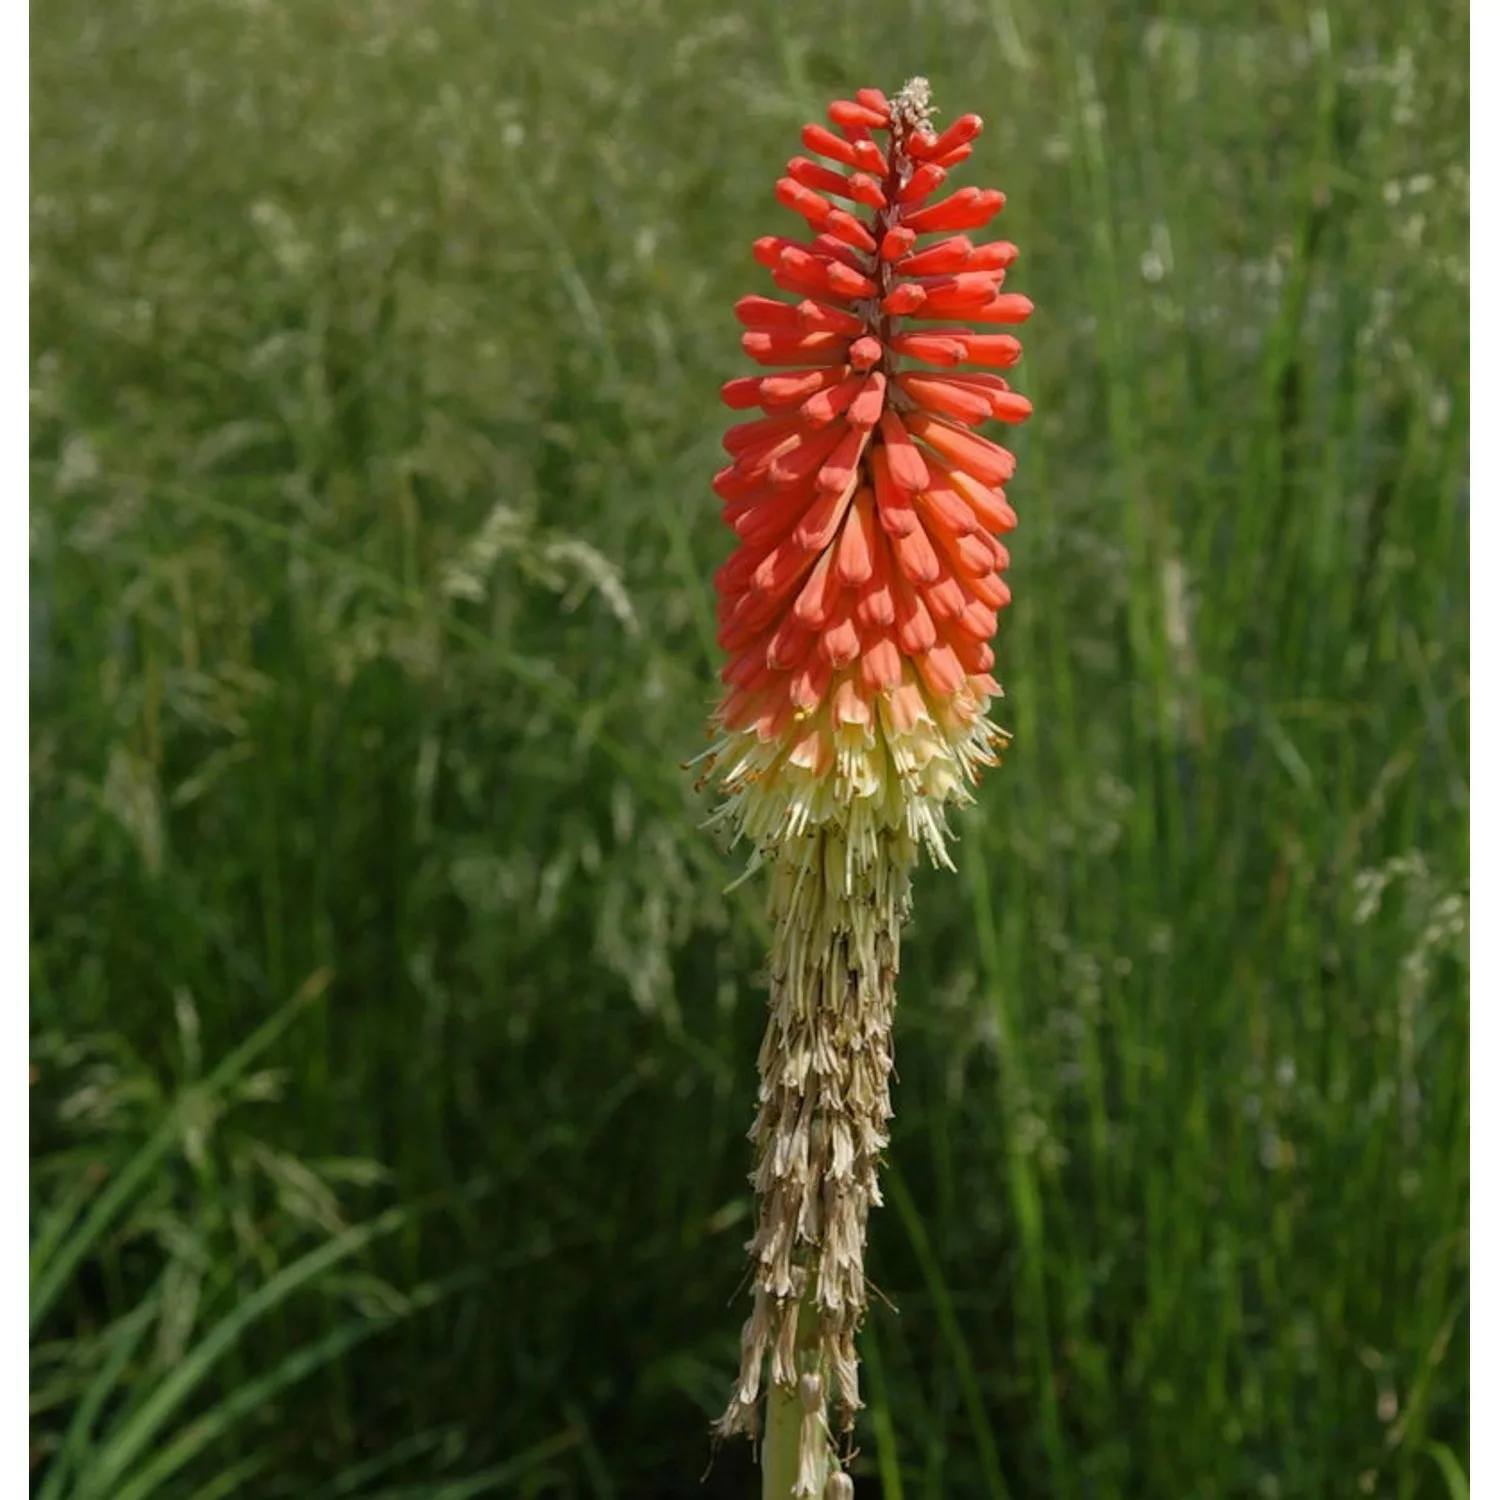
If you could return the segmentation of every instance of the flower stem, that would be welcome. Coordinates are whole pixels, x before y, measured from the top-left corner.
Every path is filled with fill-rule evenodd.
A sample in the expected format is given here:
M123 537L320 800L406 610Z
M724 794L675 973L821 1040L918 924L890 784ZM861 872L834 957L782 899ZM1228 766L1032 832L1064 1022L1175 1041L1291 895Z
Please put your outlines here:
M797 1349L798 1381L795 1385L770 1381L766 1399L766 1426L762 1454L762 1500L819 1500L824 1495L830 1471L836 1464L831 1448L827 1418L827 1374L821 1367L815 1332L816 1312L805 1301L798 1310Z
M799 1438L803 1411L796 1387L779 1385L773 1382L768 1390L766 1408L766 1431L762 1454L763 1483L761 1500L796 1500L796 1485L799 1467Z

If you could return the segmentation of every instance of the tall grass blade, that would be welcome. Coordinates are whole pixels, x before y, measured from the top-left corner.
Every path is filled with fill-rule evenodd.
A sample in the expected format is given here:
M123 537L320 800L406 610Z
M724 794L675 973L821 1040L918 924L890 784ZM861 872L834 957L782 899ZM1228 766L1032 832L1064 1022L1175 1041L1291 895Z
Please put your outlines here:
M192 1106L192 1094L185 1093L158 1127L99 1196L81 1224L47 1263L33 1266L29 1325L33 1335L80 1263L97 1246L106 1231L179 1139L184 1121ZM196 1089L210 1096L241 1075L255 1058L276 1042L301 1013L322 996L331 976L321 970L309 977L293 998L221 1061Z

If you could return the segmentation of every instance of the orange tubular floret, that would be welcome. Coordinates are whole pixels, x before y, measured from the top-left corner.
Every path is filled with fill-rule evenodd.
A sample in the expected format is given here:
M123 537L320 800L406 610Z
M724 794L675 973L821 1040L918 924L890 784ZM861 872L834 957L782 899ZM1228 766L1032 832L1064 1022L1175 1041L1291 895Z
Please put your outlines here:
M897 334L891 341L891 347L896 354L903 355L940 365L955 365L971 357L968 350L969 339L952 334L924 333Z
M888 627L893 624L896 616L892 578L894 566L888 542L884 534L876 530L872 537L871 559L873 567L871 578L857 591L856 618L862 627L872 630Z
M988 638L982 639L964 629L960 626L949 629L944 641L952 650L966 673L972 676L987 672L994 663L994 654L988 643Z
M1034 309L1030 299L1020 295L1004 294L995 297L993 301L968 314L974 321L985 323L1016 324L1027 320Z
M771 470L778 460L796 452L805 445L806 440L800 425L788 431L759 437L734 455L734 466L741 475L758 482L771 480Z
M789 248L796 248L795 242L781 236L763 236L755 241L752 246L752 253L757 262L768 269L775 270L779 264L782 252Z
M916 505L930 526L956 538L964 537L979 529L979 522L973 510L955 490L935 481L916 497Z
M927 293L924 287L914 282L906 282L898 286L881 301L881 311L890 316L902 316L914 313L923 306L927 298Z
M798 416L806 425L819 426L825 425L844 413L857 396L863 385L863 378L855 373L844 376L838 383L819 390L807 398L798 409Z
M1021 346L1013 336L1001 334L981 335L964 331L960 339L965 351L961 359L968 363L999 368L1008 368L1018 362L1021 356Z
M998 619L994 609L977 600L969 603L957 623L959 630L976 640L987 643L994 635L998 627Z
M987 373L962 371L948 374L942 377L949 387L956 387L976 394L989 405L990 415L997 420L1012 422L1023 420L1031 413L1031 404L1027 399L1012 391L1004 378Z
M878 253L883 261L898 261L907 255L917 238L916 234L908 228L897 226L887 230Z
M869 428L851 424L850 429L819 471L816 480L818 491L851 496L857 483L859 461L869 440Z
M967 236L960 235L946 239L919 252L905 256L897 262L896 269L905 275L918 276L955 273L968 267L975 253L974 246Z
M909 413L908 424L911 432L944 456L985 483L998 484L1008 481L1014 471L1014 458L1008 451L982 437L958 427L947 421L927 414Z
M821 629L828 623L842 587L833 569L831 551L824 551L808 576L792 607L793 617L804 626L814 629Z
M876 249L877 241L867 228L856 218L843 210L835 209L828 216L826 227L830 235L842 243L862 252L868 252Z
M870 704L860 691L853 678L845 677L833 691L832 713L835 724L841 727L853 725L865 726L871 722L872 714Z
M831 333L769 332L756 330L745 333L741 340L742 348L754 360L765 365L812 365L819 366L846 362L848 339Z
M711 481L711 486L716 494L726 503L745 498L762 488L762 479L756 475L747 475L735 466L729 466L718 471Z
M831 233L820 233L812 240L810 248L813 253L831 263L837 262L858 272L867 269L867 258L853 247L847 244Z
M934 139L925 139L914 143L911 154L918 159L929 160L940 158L971 141L980 134L983 128L983 121L979 115L970 113L960 117Z
M852 426L862 429L872 429L879 420L884 408L887 383L886 376L876 370L865 379L859 395L849 408L849 420Z
M967 602L970 596L993 609L1002 607L995 589L988 582L999 575L993 570L999 566L983 552L983 543L973 534L961 537L937 532L936 537L944 559L951 566L954 579L959 584Z
M833 367L801 374L760 377L758 382L763 405L770 407L796 406L818 392L838 384L847 374L842 368Z
M805 273L801 270L778 266L772 273L772 280L783 290L802 297L831 298L836 301L853 302L855 298L833 292L829 285L826 271L820 264Z
M964 586L940 556L935 555L939 575L924 587L924 597L931 613L941 628L944 623L958 620L964 613L970 601Z
M796 709L808 714L818 707L827 691L832 675L832 668L824 656L816 652L811 655L806 663L793 674L791 685L791 700ZM809 742L805 738L803 746Z
M974 511L981 525L989 532L1003 534L1013 530L1017 523L1016 515L1006 500L1003 492L990 488L962 470L942 463L937 466L949 479L953 486Z
M902 214L902 223L917 234L982 227L1004 207L1004 195L996 191L968 187L959 190L946 199L911 213Z
M792 157L787 166L787 175L805 187L816 191L849 197L849 178L805 157Z
M738 457L769 438L783 436L796 430L798 425L794 417L782 416L769 416L732 426L725 432L721 444L727 452Z
M857 659L860 647L860 637L852 618L852 603L845 594L840 600L834 617L819 638L819 651L832 667L839 669L850 665Z
M852 499L852 490L839 491L825 490L802 515L793 534L794 541L805 550L820 552L829 547L839 532Z
M810 485L799 485L780 491L772 491L768 498L749 505L733 525L736 533L748 546L758 546L784 537L801 523L804 516L814 503L815 497Z
M935 582L940 575L937 555L926 529L919 525L903 535L893 538L892 546L900 572L913 583L924 584Z
M764 653L752 648L732 658L719 673L720 679L726 686L737 687L749 693L759 693L771 685L772 669L768 664Z
M920 202L940 187L948 175L943 168L929 162L922 165L898 192L897 197L898 204L906 205Z
M931 649L936 642L936 631L930 615L916 590L904 576L898 572L892 575L892 591L895 599L896 639L903 652L913 657Z
M730 408L738 410L748 409L761 404L761 380L757 377L740 377L725 382L720 389L721 400Z
M735 316L747 328L753 330L794 329L799 326L798 309L777 299L756 295L742 298L735 305Z
M873 109L855 101L837 101L828 108L829 120L847 130L851 126L861 130L884 128L889 122L888 110Z
M927 484L929 475L924 461L901 418L894 412L888 412L881 418L881 429L891 482L905 491L919 490Z
M865 487L855 495L851 512L844 519L835 556L835 568L841 581L847 586L857 588L869 582L874 573L875 524L873 491Z
M889 535L897 536L905 534L917 526L919 521L911 504L909 490L904 490L895 482L891 470L891 455L888 445L876 445L870 454L870 467L874 485L876 515L882 529Z
M902 677L901 654L894 639L888 635L883 634L873 637L867 645L861 659L861 676L865 687L876 692L886 692L898 686Z
M713 581L718 594L716 609L719 623L724 624L731 618L740 596L749 585L750 579L771 548L767 546L760 548L741 546L730 557L715 573Z
M823 428L806 433L795 450L778 456L769 466L769 474L772 484L779 487L793 485L810 478L819 470L843 440L848 429L847 423L840 419Z
M754 256L784 295L747 294L735 306L744 352L768 372L731 379L720 390L726 407L752 414L723 434L730 463L712 479L738 546L715 575L719 643L727 653L720 725L771 746L802 774L826 775L860 735L909 734L923 721L955 734L982 718L984 698L994 695L992 637L1010 593L1000 575L1009 558L995 536L1013 529L1016 517L1001 488L1015 469L1012 455L975 429L1027 419L1032 404L997 374L1019 361L1021 344L994 326L1020 323L1033 311L1029 298L1000 289L1018 251L1008 240L975 243L971 235L1003 209L1004 194L970 185L936 198L983 128L978 115L963 115L938 133L908 90L893 100L876 89L862 89L829 107L829 125L809 124L774 193L804 223L801 236L770 235L754 242Z
M951 170L955 166L968 159L973 153L973 146L965 143L940 157L934 158L936 164Z
M859 162L850 143L821 125L811 124L803 128L801 140L808 149L852 167L859 167Z
M864 172L856 172L849 177L847 195L864 206L878 210L888 207L888 200L878 181Z
M956 312L969 309L984 309L998 300L997 290L1000 273L989 271L962 271L951 275L923 278L919 283L927 295L926 316L941 316L939 308L950 309Z
M971 425L986 419L991 415L992 400L986 395L940 377L905 374L897 377L897 384L917 405L931 411L947 415Z
M917 667L926 685L935 697L945 698L957 693L964 684L966 673L950 645L940 644L917 658Z
M791 671L802 664L816 644L818 634L789 615L766 641L763 655L768 668L775 671Z
M1004 270L1013 264L1019 253L1015 245L1007 241L993 241L975 248L967 264L968 270L979 270L983 269Z
M992 414L996 420L1007 423L1016 424L1026 420L1031 415L1033 408L1029 399L1015 392L997 393L992 398Z
M834 209L828 200L819 194L804 187L791 178L782 178L776 185L776 197L782 204L805 217L814 228L823 228Z
M859 339L864 333L864 323L852 313L809 299L805 299L794 308L796 325L806 332L829 332L836 333L847 339Z

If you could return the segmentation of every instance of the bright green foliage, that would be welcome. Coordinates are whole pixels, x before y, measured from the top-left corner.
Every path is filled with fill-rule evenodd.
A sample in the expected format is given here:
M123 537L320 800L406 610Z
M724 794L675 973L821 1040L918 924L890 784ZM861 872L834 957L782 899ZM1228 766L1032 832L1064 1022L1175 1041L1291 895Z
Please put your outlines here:
M766 285L748 243L795 227L770 192L800 126L838 93L927 73L945 112L985 115L978 180L1004 188L1016 288L1037 301L1017 379L1037 414L1016 436L1014 596L997 648L1014 750L960 824L959 877L923 873L903 965L891 1193L871 1225L872 1313L858 1493L910 1500L1273 1500L1464 1495L1467 1469L1468 775L1467 13L1460 5L1188 3L1142 13L1101 0L540 4L302 0L58 0L33 15L33 1471L49 1500L735 1496L752 1487L743 1446L708 1460L706 1430L734 1370L764 929L759 887L705 835L688 776L717 671L709 574L727 550L707 481L718 462L718 382L741 371L731 302Z

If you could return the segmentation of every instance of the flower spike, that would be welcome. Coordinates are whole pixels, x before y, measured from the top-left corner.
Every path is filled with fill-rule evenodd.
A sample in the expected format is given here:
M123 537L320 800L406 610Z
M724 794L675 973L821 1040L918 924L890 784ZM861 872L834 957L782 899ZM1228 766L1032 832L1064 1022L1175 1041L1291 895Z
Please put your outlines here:
M866 1308L863 1249L891 1112L892 1029L900 936L919 852L949 868L947 810L968 803L980 771L997 763L1006 735L991 722L996 612L1009 602L1002 535L1016 524L1003 488L1016 468L1012 453L980 431L989 421L1022 422L1032 409L998 374L1020 359L1017 339L994 328L1024 322L1033 304L1002 287L1017 247L972 239L1005 206L1002 192L948 183L983 129L977 114L933 130L928 83L914 78L894 98L870 88L830 105L827 125L809 123L774 197L804 224L804 235L761 238L753 254L790 300L752 294L736 305L745 353L767 372L730 379L721 392L727 406L750 415L724 437L730 463L712 481L739 543L716 577L725 693L713 717L714 744L704 758L724 797L714 820L770 869L774 945L755 1142L754 1306L742 1336L742 1368L719 1432L757 1431L764 1371L773 1447L778 1420L796 1429L796 1497L840 1493L822 1401L832 1394L847 1432L860 1405L855 1338Z

